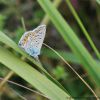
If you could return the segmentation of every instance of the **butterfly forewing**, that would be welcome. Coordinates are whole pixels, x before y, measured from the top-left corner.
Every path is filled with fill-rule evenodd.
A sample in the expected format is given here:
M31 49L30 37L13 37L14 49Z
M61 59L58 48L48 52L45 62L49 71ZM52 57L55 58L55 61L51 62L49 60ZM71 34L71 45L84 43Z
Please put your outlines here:
M34 57L38 56L40 53L41 48L42 46L46 31L46 26L45 25L41 25L39 26L32 31L25 32L23 36L21 38L19 42L19 46L25 50L28 54Z

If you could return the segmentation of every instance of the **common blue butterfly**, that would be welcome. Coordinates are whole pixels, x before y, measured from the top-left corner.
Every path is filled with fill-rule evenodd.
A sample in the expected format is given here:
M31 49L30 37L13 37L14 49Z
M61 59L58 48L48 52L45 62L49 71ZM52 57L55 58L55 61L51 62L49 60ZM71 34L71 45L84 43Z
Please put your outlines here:
M39 26L33 30L32 31L28 31L23 34L18 44L18 46L28 53L30 55L34 57L38 57L38 55L40 55L41 48L45 37L46 29L46 25L41 25Z

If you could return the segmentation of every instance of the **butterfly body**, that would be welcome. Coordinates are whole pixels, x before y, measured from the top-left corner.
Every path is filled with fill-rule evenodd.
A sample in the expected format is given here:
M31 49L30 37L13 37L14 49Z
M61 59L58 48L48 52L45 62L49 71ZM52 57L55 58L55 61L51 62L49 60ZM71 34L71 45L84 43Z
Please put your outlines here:
M23 49L25 51L30 55L34 57L38 57L36 56L40 55L40 51L42 46L46 31L46 25L41 25L39 26L33 30L31 31L25 32L21 38L18 45L19 45L19 47Z

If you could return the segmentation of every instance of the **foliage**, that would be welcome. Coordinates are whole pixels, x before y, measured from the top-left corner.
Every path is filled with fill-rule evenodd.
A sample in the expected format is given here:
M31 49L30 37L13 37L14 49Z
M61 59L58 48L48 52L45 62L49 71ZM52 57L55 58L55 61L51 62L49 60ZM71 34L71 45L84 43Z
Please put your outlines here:
M100 62L100 58L99 60L100 55L99 50L100 46L99 43L100 38L100 34L98 34L100 30L99 28L100 24L100 14L99 10L100 10L99 0L93 1L94 0L86 1L70 0L64 0L66 1L60 0L55 0L51 4L51 0L21 0L15 0L17 1L10 0L8 1L4 0L0 0L0 12L1 10L0 19L0 76L5 78L0 84L0 92L2 92L1 97L5 100L12 99L16 100L25 99L31 99L42 100L46 99L59 100L64 100L72 98L75 99L87 99L87 97L91 99L97 98L91 91L78 77L63 61L56 53L49 48L43 46L41 51L41 55L39 56L41 64L35 59L30 56L25 52L20 49L17 44L20 38L26 30L32 30L40 24L47 24L47 30L46 37L44 42L56 50L58 54L60 54L64 59L70 63L70 64L84 79L98 96L100 95L100 67L99 69ZM18 83L29 87L37 91L37 92L33 93L28 91L28 89L24 90L17 86L17 87L13 84L9 84L3 85L10 79ZM9 74L12 71L14 71L12 75L10 77ZM37 94L37 93L38 91L41 95ZM86 33L88 35L83 35ZM58 11L57 9L58 6Z

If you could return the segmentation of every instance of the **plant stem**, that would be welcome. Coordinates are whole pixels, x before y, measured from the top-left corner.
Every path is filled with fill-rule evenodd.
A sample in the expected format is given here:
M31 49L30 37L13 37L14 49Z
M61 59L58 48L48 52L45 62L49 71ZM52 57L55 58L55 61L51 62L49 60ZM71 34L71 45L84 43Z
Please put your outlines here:
M24 30L25 31L26 31L25 22L23 17L21 17L21 20L22 26Z
M3 78L5 79L1 81L0 86L0 92L2 90L3 86L14 73L15 72L11 71Z
M49 99L48 97L41 93L37 91L25 86L15 82L10 80L6 80L6 83L7 82L14 85L18 86L24 89L27 89L29 91L37 94ZM4 78L0 77L0 81L1 79L2 81L5 80Z
M97 100L99 100L99 99L95 92L94 91L86 81L79 75L76 71L64 58L55 50L49 46L47 44L43 43L45 46L51 50L60 57L67 66L76 74L79 78L88 88L93 94L95 96Z

